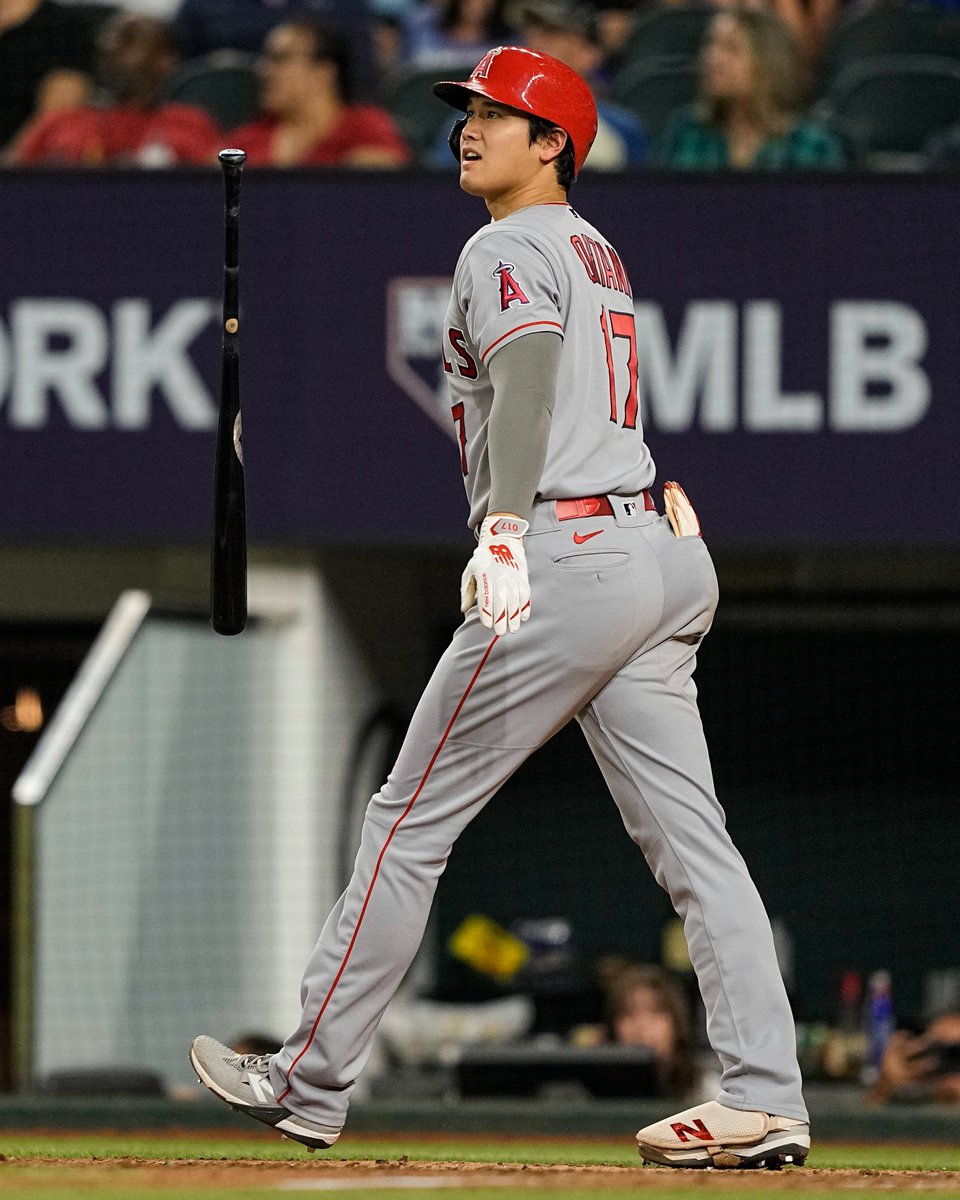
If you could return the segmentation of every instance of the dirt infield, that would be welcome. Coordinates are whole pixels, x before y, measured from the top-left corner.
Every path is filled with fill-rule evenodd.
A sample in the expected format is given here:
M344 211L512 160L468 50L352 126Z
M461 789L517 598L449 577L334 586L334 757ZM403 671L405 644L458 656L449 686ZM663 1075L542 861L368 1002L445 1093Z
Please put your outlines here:
M960 1171L910 1171L809 1168L778 1171L680 1171L656 1167L533 1165L505 1163L438 1162L403 1158L389 1160L265 1162L251 1159L222 1162L200 1159L85 1159L0 1156L0 1189L42 1181L46 1185L57 1184L59 1176L81 1194L92 1187L108 1192L113 1188L148 1192L190 1188L230 1190L254 1186L282 1190L335 1190L337 1186L395 1188L525 1188L549 1191L576 1189L665 1189L695 1186L709 1193L711 1189L772 1192L809 1191L927 1191L960 1193Z

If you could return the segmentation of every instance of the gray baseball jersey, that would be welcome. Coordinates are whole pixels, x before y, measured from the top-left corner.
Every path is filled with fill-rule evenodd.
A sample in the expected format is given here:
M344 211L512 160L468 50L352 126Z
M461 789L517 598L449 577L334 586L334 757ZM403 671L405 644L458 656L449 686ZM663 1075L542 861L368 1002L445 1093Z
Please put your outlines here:
M282 1104L309 1120L340 1127L380 1018L420 946L437 882L457 837L528 756L570 720L578 721L630 835L681 917L705 1006L708 1036L723 1068L719 1101L731 1107L806 1120L791 1016L764 907L726 828L716 796L693 683L697 647L710 627L718 594L708 548L699 536L676 537L646 490L654 470L640 427L631 292L622 263L609 243L565 205L537 205L485 227L469 242L458 264L444 342L444 356L473 526L483 519L490 482L485 433L493 395L486 367L499 348L529 333L554 330L565 338L546 463L524 542L532 595L532 617L518 632L499 637L483 626L475 607L467 614L424 691L388 780L368 805L352 879L325 924L304 976L302 1021L271 1062L270 1080Z
M445 322L443 360L461 452L461 464L470 504L469 525L478 526L486 513L490 487L486 432L493 392L487 369L492 356L515 340L535 331L555 332L563 337L557 393L539 496L553 499L618 493L635 494L652 484L655 467L642 435L637 376L637 352L631 287L620 257L601 235L566 204L532 205L483 228L468 241L458 261Z

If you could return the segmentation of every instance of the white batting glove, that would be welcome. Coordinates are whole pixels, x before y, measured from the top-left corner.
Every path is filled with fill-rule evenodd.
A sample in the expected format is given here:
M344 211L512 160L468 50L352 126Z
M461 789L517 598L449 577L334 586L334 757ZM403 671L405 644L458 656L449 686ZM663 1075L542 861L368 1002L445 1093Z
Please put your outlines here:
M507 632L515 632L530 615L530 587L522 538L528 528L528 522L512 514L498 513L486 517L481 526L478 545L464 571L461 581L461 611L466 613L477 603L481 623L499 635Z

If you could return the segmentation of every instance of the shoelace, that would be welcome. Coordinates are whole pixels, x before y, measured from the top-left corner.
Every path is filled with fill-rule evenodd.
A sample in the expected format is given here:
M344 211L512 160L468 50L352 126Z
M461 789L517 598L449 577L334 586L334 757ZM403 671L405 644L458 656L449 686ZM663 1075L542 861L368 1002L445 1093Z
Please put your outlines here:
M270 1056L260 1056L253 1054L248 1054L241 1056L237 1056L236 1065L239 1069L253 1071L259 1074L266 1076L269 1071Z

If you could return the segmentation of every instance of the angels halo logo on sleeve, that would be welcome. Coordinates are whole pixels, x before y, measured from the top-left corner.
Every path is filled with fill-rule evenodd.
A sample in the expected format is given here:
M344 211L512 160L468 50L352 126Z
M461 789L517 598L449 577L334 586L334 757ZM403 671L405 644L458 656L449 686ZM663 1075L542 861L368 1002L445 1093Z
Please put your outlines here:
M513 303L530 304L529 299L516 279L513 274L517 269L514 264L500 261L492 273L493 277L499 278L500 294L500 312L506 312Z

